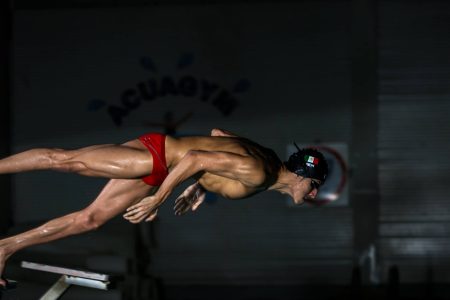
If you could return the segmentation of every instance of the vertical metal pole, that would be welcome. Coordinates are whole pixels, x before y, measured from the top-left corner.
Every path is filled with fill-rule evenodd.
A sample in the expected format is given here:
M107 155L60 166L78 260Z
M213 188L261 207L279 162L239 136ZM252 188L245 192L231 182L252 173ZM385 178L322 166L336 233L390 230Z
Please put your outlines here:
M358 264L358 256L375 246L378 232L379 200L377 145L378 137L378 87L377 64L378 53L377 44L377 22L378 6L376 0L353 0L352 36L352 139L350 151L352 167L351 202L353 209L354 245L355 255L355 264ZM369 267L366 265L362 267L363 282L370 280Z

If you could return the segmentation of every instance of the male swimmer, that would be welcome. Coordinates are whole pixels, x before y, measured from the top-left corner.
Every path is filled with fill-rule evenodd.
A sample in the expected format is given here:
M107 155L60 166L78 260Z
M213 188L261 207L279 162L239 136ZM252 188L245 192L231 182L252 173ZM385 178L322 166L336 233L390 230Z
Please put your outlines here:
M195 183L187 188L177 199L174 208L177 215L196 209L204 199L204 191L214 192L228 199L244 198L266 190L274 190L290 196L296 204L301 204L306 199L315 199L320 186L325 182L328 170L326 161L321 153L313 149L299 149L289 157L288 162L282 162L273 151L247 139L219 129L213 129L210 136L175 137L154 133L150 133L120 145L109 144L99 145L73 150L42 148L25 151L0 160L0 174L16 173L37 170L51 170L75 173L86 176L104 177L111 179L92 203L86 208L52 220L32 230L0 240L0 276L3 272L6 261L12 254L24 248L96 229L107 221L126 210L124 217L132 223L153 220L156 216L158 207L170 196L175 187L190 178L196 179ZM0 279L0 285L6 285L5 279Z

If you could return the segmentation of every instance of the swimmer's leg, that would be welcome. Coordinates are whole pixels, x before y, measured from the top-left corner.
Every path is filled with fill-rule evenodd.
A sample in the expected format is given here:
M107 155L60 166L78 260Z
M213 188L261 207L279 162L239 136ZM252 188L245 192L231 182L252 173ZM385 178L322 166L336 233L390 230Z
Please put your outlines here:
M138 140L134 140L121 145L116 145L108 144L91 146L75 150L71 150L44 148L33 149L10 156L0 160L0 174L15 173L37 170L52 170L77 173L81 175L90 176L112 178L138 178L147 175L151 172L153 165L153 159L143 144Z
M1 240L0 241L0 278L3 272L6 260L17 251L30 246L44 243L63 238L69 236L97 229L107 221L124 211L128 207L145 197L150 193L154 192L154 188L149 186L139 179L130 180L124 179L114 179L109 181L93 203L84 209L52 220L39 227L17 235ZM4 286L4 281L0 279L0 283Z

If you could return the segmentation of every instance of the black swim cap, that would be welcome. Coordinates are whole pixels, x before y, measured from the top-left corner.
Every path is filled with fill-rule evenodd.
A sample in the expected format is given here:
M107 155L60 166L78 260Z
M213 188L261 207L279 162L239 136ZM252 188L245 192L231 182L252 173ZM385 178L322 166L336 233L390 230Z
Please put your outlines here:
M328 165L322 153L312 148L308 148L300 149L294 142L294 144L298 150L297 152L293 153L285 164L288 170L302 177L311 178L319 180L324 183L328 174Z

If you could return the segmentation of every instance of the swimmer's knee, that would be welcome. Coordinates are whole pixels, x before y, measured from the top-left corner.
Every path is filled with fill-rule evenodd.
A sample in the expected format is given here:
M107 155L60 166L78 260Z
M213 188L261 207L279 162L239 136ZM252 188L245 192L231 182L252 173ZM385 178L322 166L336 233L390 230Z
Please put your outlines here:
M86 231L91 231L96 230L102 226L106 221L99 218L97 213L87 210L83 210L78 213L76 220L77 226L79 226L85 230Z
M66 155L66 150L57 148L48 148L46 149L40 149L43 153L43 158L47 160L53 169L54 168L58 167L62 162L67 161L68 157L67 153Z

